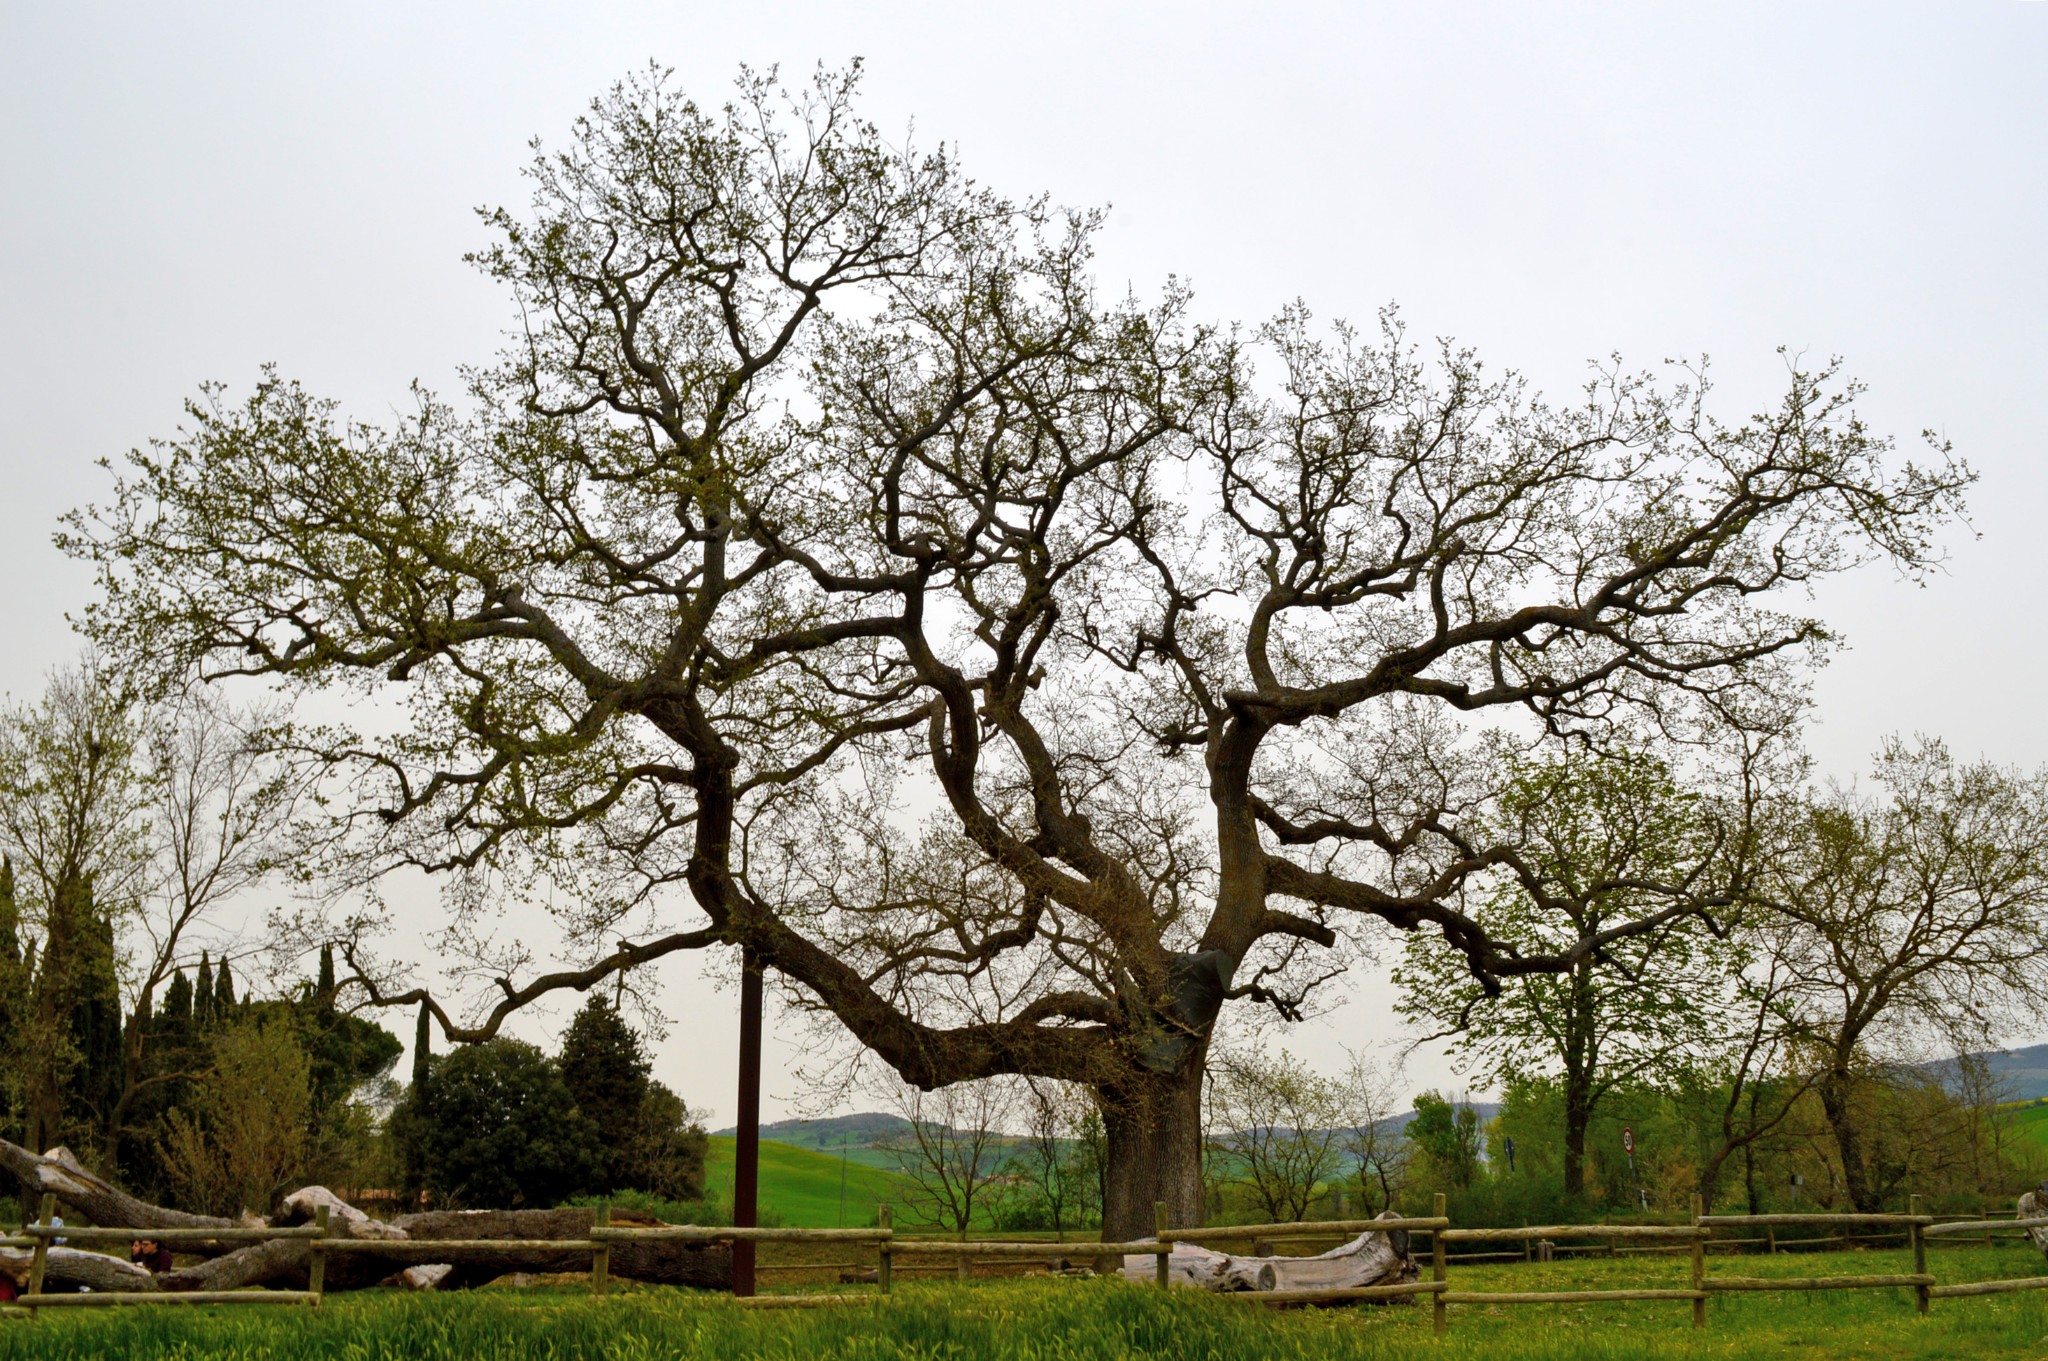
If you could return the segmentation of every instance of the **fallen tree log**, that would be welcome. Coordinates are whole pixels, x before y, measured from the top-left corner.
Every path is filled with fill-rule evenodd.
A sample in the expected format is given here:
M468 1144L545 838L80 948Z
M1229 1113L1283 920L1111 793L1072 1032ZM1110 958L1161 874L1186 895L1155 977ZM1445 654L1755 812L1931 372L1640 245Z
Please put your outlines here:
M411 1240L586 1239L595 1217L587 1206L558 1209L419 1213L399 1217L390 1224ZM610 1274L621 1279L729 1290L732 1282L731 1246L671 1240L627 1240L610 1243ZM510 1272L555 1273L588 1271L591 1257L589 1250L539 1253L528 1250L493 1254L467 1250L435 1288L453 1289L482 1284ZM637 1219L618 1213L613 1223L630 1224ZM642 1215L637 1220L651 1226L659 1221Z
M145 1292L158 1288L148 1271L121 1258L62 1246L49 1248L46 1270L46 1289L74 1291L85 1288L100 1293L122 1293ZM12 1278L18 1290L25 1290L29 1281L32 1259L31 1251L0 1250L0 1272Z
M66 1148L58 1147L40 1156L0 1138L0 1165L13 1174L30 1197L54 1193L67 1211L97 1224L142 1228L240 1227L245 1221L192 1214L150 1204L119 1190L86 1170Z
M2037 1189L2022 1194L2017 1201L2017 1219L2037 1218L2048 1214L2048 1182L2043 1182ZM2035 1248L2048 1256L2048 1229L2036 1227L2027 1230L2028 1237Z
M1342 1246L1311 1257L1228 1254L1189 1243L1175 1243L1168 1259L1168 1284L1224 1292L1266 1292L1278 1290L1310 1290L1405 1284L1418 1278L1420 1272L1410 1253L1406 1230L1366 1231ZM1121 1274L1134 1281L1149 1282L1156 1280L1157 1258L1150 1255L1125 1255Z
M593 1250L567 1245L587 1241L596 1214L589 1208L440 1212L406 1215L387 1223L373 1218L322 1187L306 1187L288 1197L270 1227L303 1226L327 1208L331 1238L393 1245L390 1252L361 1248L328 1254L324 1284L329 1291L362 1288L404 1275L414 1288L454 1289L480 1285L507 1273L584 1273L590 1270ZM313 1240L294 1238L240 1245L224 1242L178 1243L178 1251L205 1259L156 1276L115 1256L53 1246L46 1269L46 1291L207 1292L260 1288L305 1289L308 1280ZM139 1201L89 1173L63 1148L40 1156L0 1139L0 1160L30 1192L54 1194L68 1216L135 1231L143 1238L151 1228L234 1228L262 1226L263 1220L237 1221L194 1215ZM618 1279L724 1290L732 1285L730 1245L669 1240L622 1240L610 1244L610 1274ZM25 1285L31 1256L29 1251L0 1250L0 1269ZM443 1262L421 1252L420 1243L464 1243ZM628 1212L614 1222L657 1222Z

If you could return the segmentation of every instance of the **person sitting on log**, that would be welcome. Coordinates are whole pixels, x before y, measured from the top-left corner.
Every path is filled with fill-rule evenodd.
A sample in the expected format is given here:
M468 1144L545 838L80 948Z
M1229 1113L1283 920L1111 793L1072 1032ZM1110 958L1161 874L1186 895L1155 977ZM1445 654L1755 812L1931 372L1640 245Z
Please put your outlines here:
M131 1261L142 1266L153 1274L162 1274L173 1270L172 1254L154 1239L142 1238L131 1242Z

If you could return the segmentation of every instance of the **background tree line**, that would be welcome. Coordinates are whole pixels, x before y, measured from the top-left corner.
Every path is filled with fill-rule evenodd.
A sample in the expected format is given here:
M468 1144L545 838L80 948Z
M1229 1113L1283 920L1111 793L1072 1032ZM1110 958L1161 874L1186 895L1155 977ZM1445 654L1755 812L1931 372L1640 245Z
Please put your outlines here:
M93 658L53 677L43 697L0 712L0 1136L39 1150L65 1145L93 1169L142 1197L205 1213L264 1212L278 1193L318 1180L350 1194L385 1191L475 1208L547 1203L576 1194L634 1190L673 1200L702 1199L705 1138L683 1100L653 1079L638 1036L605 1000L593 997L568 1026L560 1062L510 1039L438 1060L418 1049L410 1088L389 1078L403 1045L387 1030L343 1007L332 942L319 945L313 977L271 979L266 994L237 976L233 938L222 919L234 895L259 894L287 878L293 792L276 757L263 749L265 716L201 695L151 700Z
M1499 1111L1482 1120L1471 1105L1426 1092L1406 1112L1384 1076L1356 1060L1343 1074L1318 1074L1287 1053L1253 1043L1212 1051L1208 1067L1204 1212L1241 1220L1289 1220L1422 1207L1440 1189L1474 1222L1684 1209L1695 1192L1715 1207L1886 1209L1917 1193L1963 1210L1999 1201L2035 1184L2048 1166L2039 1143L2013 1133L2019 1114L1978 1053L2035 1016L2048 965L2048 780L1983 762L1959 763L1936 741L1887 743L1866 788L1809 787L1803 766L1749 762L1753 791L1742 825L1755 865L1741 914L1719 931L1697 918L1620 941L1562 973L1529 975L1490 994L1441 936L1411 934L1396 972L1406 1016L1444 1040L1469 1079L1500 1092ZM1705 800L1649 755L1603 752L1516 762L1492 816L1513 821L1530 869L1470 908L1496 938L1539 951L1554 936L1596 932L1646 882L1682 877L1704 857L1723 854L1699 808ZM976 1195L997 1219L1057 1195L1049 1164L986 1132L1021 1107L985 1083L973 1093L911 1094L903 1114L939 1113L948 1129L911 1138L903 1164L940 1220L957 1227ZM1076 1111L1052 1099L1036 1109L1063 1110L1070 1154L1084 1148Z

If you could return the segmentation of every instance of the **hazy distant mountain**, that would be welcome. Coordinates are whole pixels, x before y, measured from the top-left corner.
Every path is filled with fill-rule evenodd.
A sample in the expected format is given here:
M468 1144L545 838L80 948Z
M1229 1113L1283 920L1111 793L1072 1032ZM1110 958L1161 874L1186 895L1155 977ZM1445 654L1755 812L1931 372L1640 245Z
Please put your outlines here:
M1984 1060L2000 1099L2015 1101L2048 1098L2048 1043L2011 1050L1989 1052L1975 1056ZM1945 1080L1955 1071L1956 1060L1940 1060L1926 1065Z
M849 1152L855 1160L879 1166L894 1165L891 1157L876 1147L909 1128L909 1122L899 1116L879 1111L812 1119L794 1119L764 1124L761 1128L762 1139L838 1155ZM1483 1126L1499 1113L1499 1105L1492 1102L1469 1102ZM1398 1135L1413 1116L1412 1109L1390 1117L1383 1123L1390 1132ZM736 1133L735 1128L729 1127L713 1132L727 1137Z

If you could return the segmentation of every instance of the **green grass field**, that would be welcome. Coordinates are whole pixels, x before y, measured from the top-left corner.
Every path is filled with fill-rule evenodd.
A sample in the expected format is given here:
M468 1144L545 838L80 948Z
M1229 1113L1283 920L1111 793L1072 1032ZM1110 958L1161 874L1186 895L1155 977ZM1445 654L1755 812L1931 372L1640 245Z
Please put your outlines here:
M2048 1105L2036 1105L2030 1104L2016 1110L2013 1115L2011 1130L2016 1137L2044 1150L2048 1150Z
M1449 1338L1432 1339L1428 1306L1275 1311L1242 1300L1156 1290L1115 1280L1033 1279L965 1283L903 1282L890 1300L809 1310L748 1311L724 1299L627 1286L601 1303L569 1289L490 1290L445 1296L366 1292L333 1298L319 1312L291 1307L170 1307L76 1312L28 1321L0 1320L0 1358L154 1357L217 1361L326 1357L339 1361L461 1361L474 1357L547 1357L554 1361L652 1361L676 1357L754 1357L785 1361L1029 1361L1169 1358L1173 1361L1414 1361L1418 1356L1477 1361L1657 1358L1883 1358L1894 1361L2048 1355L2048 1292L1937 1302L1923 1319L1904 1290L1722 1296L1710 1303L1708 1328L1694 1332L1685 1302L1550 1306L1452 1306ZM1683 1258L1626 1258L1539 1266L1453 1267L1452 1282L1466 1289L1559 1289L1683 1283ZM1758 1275L1865 1274L1908 1270L1903 1251L1712 1259L1716 1273ZM2038 1274L2040 1256L2017 1248L1938 1250L1932 1269L1944 1281Z
M765 1218L792 1227L842 1227L842 1163L838 1156L771 1141L762 1141L760 1203ZM849 1159L844 1168L844 1227L869 1225L879 1203L901 1203L900 1175ZM726 1136L712 1136L707 1161L707 1186L710 1199L727 1206L731 1202L734 1159L734 1139Z

